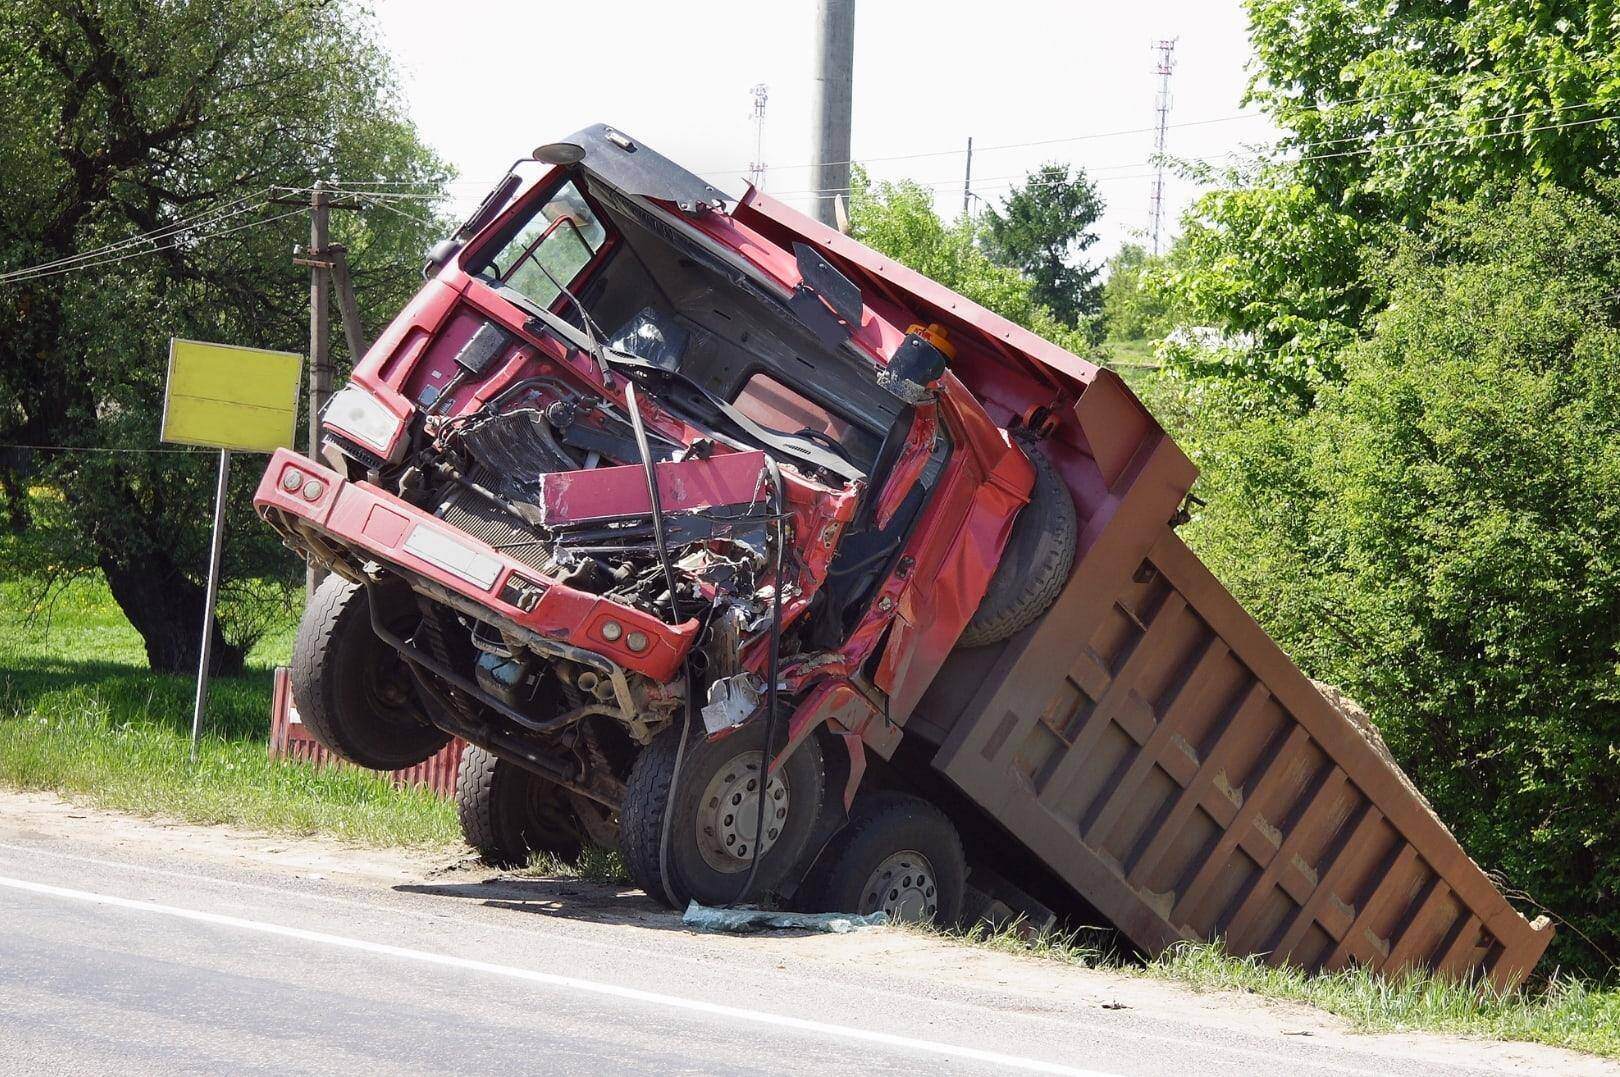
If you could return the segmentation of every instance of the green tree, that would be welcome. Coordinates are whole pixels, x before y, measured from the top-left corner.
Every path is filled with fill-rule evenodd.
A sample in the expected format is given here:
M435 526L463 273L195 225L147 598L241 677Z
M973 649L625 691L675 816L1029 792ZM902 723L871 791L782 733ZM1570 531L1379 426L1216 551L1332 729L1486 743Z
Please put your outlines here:
M1307 404L1316 387L1341 377L1335 351L1384 305L1367 272L1403 230L1425 230L1436 206L1485 194L1505 197L1522 178L1582 191L1620 170L1620 23L1612 0L1517 0L1501 3L1386 3L1381 0L1246 0L1255 55L1248 102L1260 105L1283 132L1279 146L1192 207L1167 285L1179 312L1218 331L1217 346L1186 345L1170 358L1198 374L1222 373L1269 383L1279 394Z
M1004 197L1001 209L987 208L983 220L982 247L995 263L1020 271L1033 282L1033 297L1060 320L1075 327L1086 326L1093 339L1100 339L1101 286L1098 267L1087 262L1084 255L1098 241L1093 229L1105 206L1095 186L1082 170L1071 171L1068 165L1052 163L1028 174L1023 184Z
M871 184L863 170L854 169L850 215L851 236L956 291L975 302L1074 351L1086 351L1092 342L1072 327L1063 324L1037 300L1035 283L1017 270L994 263L976 243L973 227L964 219L948 225L937 215L930 190L910 181Z
M1525 184L1505 201L1489 195L1437 214L1426 237L1406 240L1380 273L1387 302L1362 341L1346 350L1341 382L1322 387L1310 412L1291 413L1267 404L1241 382L1173 380L1160 413L1202 463L1204 508L1187 530L1190 541L1222 579L1311 674L1340 685L1370 708L1395 753L1474 857L1570 920L1609 954L1620 954L1620 836L1611 817L1620 793L1620 466L1620 183L1608 182L1590 196ZM1573 931L1561 933L1555 960L1592 969L1601 963Z
M1150 276L1161 268L1162 259L1151 255L1139 244L1125 243L1108 262L1108 275L1103 287L1102 309L1104 325L1109 338L1136 341L1160 338L1170 329L1170 316L1165 291L1151 283Z
M447 171L418 138L405 115L367 14L344 2L253 0L224 4L190 0L18 0L0 10L0 179L7 210L0 218L0 266L58 265L54 271L0 282L0 443L126 449L118 453L48 452L0 461L18 522L19 464L61 497L45 501L29 563L13 567L45 578L98 570L145 643L154 668L181 670L195 663L214 458L140 451L155 448L167 338L175 335L305 351L307 276L288 257L306 233L301 213L267 201L281 184L295 194L321 176L441 186ZM336 215L333 238L347 245L365 318L374 330L411 292L421 253L435 229L417 210ZM248 504L255 468L243 466L233 487L228 573L235 582L291 576L294 565L255 521ZM214 649L223 670L238 666L256 627L247 597L259 589L241 585L227 595Z

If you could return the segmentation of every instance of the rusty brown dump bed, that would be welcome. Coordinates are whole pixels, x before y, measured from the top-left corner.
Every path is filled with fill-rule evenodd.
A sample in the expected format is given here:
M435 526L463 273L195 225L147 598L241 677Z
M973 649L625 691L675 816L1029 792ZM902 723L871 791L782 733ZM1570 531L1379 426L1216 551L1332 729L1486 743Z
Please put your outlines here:
M939 743L933 764L1141 947L1153 953L1178 940L1222 938L1232 952L1265 954L1315 970L1356 962L1387 971L1417 965L1511 984L1534 966L1554 932L1518 914L1388 761L1329 703L1177 537L1167 523L1196 473L1169 437L1152 430L1084 525L1079 558L1067 588L1043 620L999 647L957 652L911 717L908 731Z

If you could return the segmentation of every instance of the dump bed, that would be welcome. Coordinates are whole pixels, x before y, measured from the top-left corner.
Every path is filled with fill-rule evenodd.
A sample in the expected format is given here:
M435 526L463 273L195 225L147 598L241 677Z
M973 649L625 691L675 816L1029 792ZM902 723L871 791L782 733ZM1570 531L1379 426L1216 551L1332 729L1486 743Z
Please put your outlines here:
M1195 472L1168 436L1151 432L1085 526L1075 570L1062 596L1043 620L1001 646L958 652L917 708L908 731L939 743L933 764L1141 947L1153 953L1178 940L1222 938L1235 953L1259 953L1315 970L1354 962L1389 971L1415 965L1513 983L1535 965L1554 932L1516 913L1398 771L1348 718L1329 703L1177 537L1169 522Z
M1417 964L1511 983L1533 967L1553 935L1546 924L1531 925L1510 906L1391 762L1327 701L1177 538L1170 525L1197 471L1119 378L758 192L749 191L734 215L784 246L807 242L862 286L867 304L898 303L912 319L946 325L959 352L951 367L997 422L1009 427L1043 416L1051 424L1040 447L1061 472L1080 509L1077 563L1065 591L1043 619L1001 646L955 651L915 708L891 703L890 720L937 746L933 764L1138 944L1153 952L1179 939L1222 937L1235 952L1266 953L1314 969L1357 961L1387 971Z

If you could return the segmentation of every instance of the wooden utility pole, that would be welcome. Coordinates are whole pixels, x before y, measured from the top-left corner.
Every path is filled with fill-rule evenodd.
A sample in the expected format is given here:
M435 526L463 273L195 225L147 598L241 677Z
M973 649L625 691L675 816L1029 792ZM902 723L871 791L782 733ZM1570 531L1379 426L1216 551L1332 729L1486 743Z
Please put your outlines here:
M333 370L328 349L330 268L325 261L328 239L329 197L322 181L317 181L312 189L310 203L311 224L310 231L310 394L308 453L310 459L319 461L320 417L332 390ZM308 593L313 595L322 574L312 565L307 569L306 582Z
M346 341L350 354L351 367L359 362L369 348L364 336L346 254L346 246L333 244L326 249L325 258L329 264Z

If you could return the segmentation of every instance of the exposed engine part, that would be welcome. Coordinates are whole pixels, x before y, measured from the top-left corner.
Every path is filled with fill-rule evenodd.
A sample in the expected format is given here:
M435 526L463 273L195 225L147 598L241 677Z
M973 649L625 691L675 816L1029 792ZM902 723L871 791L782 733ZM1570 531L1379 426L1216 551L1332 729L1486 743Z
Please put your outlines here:
M711 681L708 691L707 703L701 710L706 731L711 735L742 724L760 708L766 695L766 687L762 679L755 674L744 672L731 677Z

